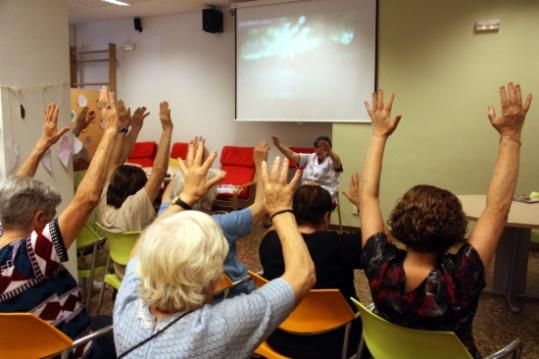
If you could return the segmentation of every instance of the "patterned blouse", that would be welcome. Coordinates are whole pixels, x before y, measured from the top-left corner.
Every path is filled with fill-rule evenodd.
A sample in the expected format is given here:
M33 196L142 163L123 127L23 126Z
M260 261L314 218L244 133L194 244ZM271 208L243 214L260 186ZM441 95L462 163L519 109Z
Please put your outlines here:
M399 325L418 329L454 331L475 358L481 358L475 345L472 332L472 323L477 307L480 293L485 286L484 271L483 265L476 250L468 244L464 244L456 254L445 254L441 256L430 273L417 288L407 292L405 288L405 275L403 267L406 251L399 249L389 241L384 233L378 233L369 238L363 250L362 259L366 274L368 278L372 296L378 313L391 322Z

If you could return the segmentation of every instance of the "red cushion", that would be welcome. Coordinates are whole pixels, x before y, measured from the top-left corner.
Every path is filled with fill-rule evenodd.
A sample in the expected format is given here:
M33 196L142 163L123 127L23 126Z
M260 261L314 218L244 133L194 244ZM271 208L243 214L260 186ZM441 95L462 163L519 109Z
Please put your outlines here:
M224 146L221 153L221 161L220 159L224 171L224 166L238 166L249 167L253 168L254 166L253 154L254 148L252 147L242 147L228 146Z
M185 160L187 155L189 143L177 142L173 144L171 152L170 157L175 159L180 158L181 158Z
M154 142L136 142L131 153L128 158L130 162L133 159L137 159L144 158L153 160L155 158L157 150L157 144Z
M290 147L290 151L291 150L296 153L306 153L308 154L316 152L314 151L316 150L312 147ZM292 160L290 160L289 163L289 168L296 168L298 167L296 162Z
M251 168L236 166L222 166L222 170L226 172L225 178L220 181L219 184L227 185L225 184L240 185L245 184L253 180L255 173L255 169ZM238 198L243 199L247 199L249 196L249 187L245 187L239 194ZM217 198L230 198L233 196L228 193L220 193Z

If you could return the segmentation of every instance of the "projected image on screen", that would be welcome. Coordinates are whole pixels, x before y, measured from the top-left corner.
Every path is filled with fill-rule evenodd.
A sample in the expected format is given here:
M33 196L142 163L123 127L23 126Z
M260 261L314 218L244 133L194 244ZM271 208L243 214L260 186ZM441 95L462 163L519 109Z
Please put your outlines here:
M365 118L361 108L361 100L372 92L374 84L374 38L365 35L365 24L360 23L366 16L358 11L358 1L337 1L333 0L283 4L244 9L238 12L237 33L237 111L239 119L327 121L340 120L357 120ZM286 12L287 16L279 16L281 12Z

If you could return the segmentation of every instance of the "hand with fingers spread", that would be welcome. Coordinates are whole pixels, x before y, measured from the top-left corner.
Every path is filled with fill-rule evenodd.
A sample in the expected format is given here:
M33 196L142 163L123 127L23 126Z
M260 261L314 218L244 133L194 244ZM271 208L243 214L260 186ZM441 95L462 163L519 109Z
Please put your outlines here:
M497 117L496 112L493 106L489 106L488 111L488 117L493 127L499 132L501 136L508 137L517 141L520 141L520 135L525 117L531 104L532 96L531 94L528 95L524 104L522 102L522 98L520 86L521 85L510 82L507 87L503 86L500 87L501 116Z
M101 116L104 126L105 130L111 130L117 131L119 126L119 118L114 97L114 92L108 90L107 86L103 86L100 91L98 102L99 107L101 112Z
M173 124L171 120L171 113L168 102L164 101L160 103L160 113L159 115L163 131L167 130L171 131L173 127Z
M359 209L359 207L361 196L361 174L358 172L354 172L350 179L349 188L348 192L343 192L346 198Z
M267 213L272 216L278 212L285 210L290 210L292 207L292 201L293 195L301 176L301 173L298 169L289 184L287 183L288 167L288 159L281 160L278 156L273 163L270 175L268 174L266 161L262 162L262 168L261 177L264 188L265 201L265 205Z
M142 128L144 120L149 114L149 112L146 112L146 107L142 106L144 107L138 107L133 114L131 118L131 125L132 129L136 129L139 130Z
M394 131L396 129L401 118L400 114L391 119L391 111L394 98L394 94L392 93L386 103L384 105L383 90L378 90L372 94L372 104L369 104L368 101L363 102L372 122L372 130L374 135L386 138L390 136Z
M17 176L28 177L33 177L38 169L39 162L52 145L56 143L65 133L69 131L69 128L65 127L57 130L58 115L59 113L59 106L54 103L50 103L44 110L44 118L42 134L40 138L36 143L34 148L28 157L23 163L16 174Z
M131 112L130 108L126 108L124 102L121 100L119 100L116 105L117 109L118 116L121 128L124 129L128 129L130 125L131 119Z
M75 127L73 130L74 134L78 137L80 133L81 132L92 122L95 117L96 116L93 117L88 115L89 107L85 107L81 109L81 111L77 116L75 122Z
M65 127L57 129L58 116L59 112L59 106L54 103L50 103L44 110L44 118L43 129L41 137L41 141L42 141L49 147L51 146L59 140L59 138L69 131L69 128Z
M178 158L180 169L184 177L184 188L178 197L184 202L190 205L192 205L199 201L208 192L210 188L224 178L225 174L222 173L210 179L207 178L208 172L217 156L216 152L212 151L208 157L204 160L204 156L205 144L203 140L197 140L189 144L188 153L185 161L180 158Z

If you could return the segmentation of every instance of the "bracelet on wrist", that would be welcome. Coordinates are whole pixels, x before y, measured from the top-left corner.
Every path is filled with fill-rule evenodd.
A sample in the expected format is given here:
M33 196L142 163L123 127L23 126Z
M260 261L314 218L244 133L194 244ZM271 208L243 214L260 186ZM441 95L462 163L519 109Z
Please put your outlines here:
M500 138L500 143L502 139L503 138L507 138L509 140L516 142L520 145L522 144L520 138L518 137L516 137L508 135L501 135Z
M129 128L127 127L121 127L121 125L118 129L119 134L120 133L124 133L126 134L128 132Z
M277 216L281 214L288 213L292 213L293 215L293 213L292 209L283 209L285 210L281 210L276 212L271 215L271 218L272 220Z
M185 210L191 210L193 209L192 206L182 200L178 197L174 200L173 204L178 206L184 209Z

